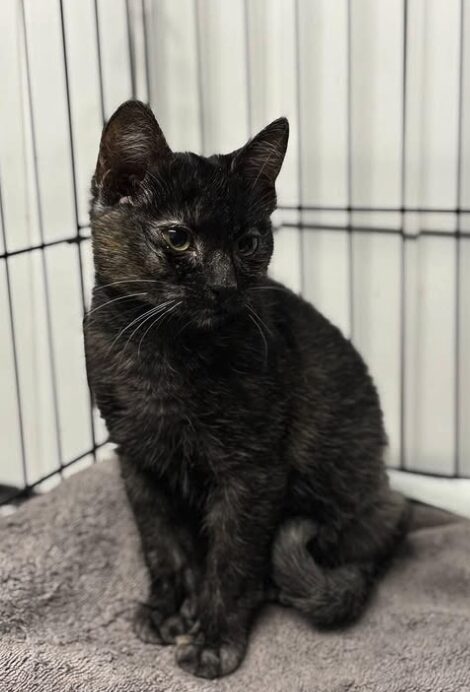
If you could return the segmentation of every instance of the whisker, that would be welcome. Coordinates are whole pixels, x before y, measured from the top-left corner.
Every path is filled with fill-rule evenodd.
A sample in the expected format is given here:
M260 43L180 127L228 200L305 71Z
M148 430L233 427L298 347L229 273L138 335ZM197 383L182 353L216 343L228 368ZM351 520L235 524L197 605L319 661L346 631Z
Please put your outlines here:
M275 290L283 292L290 293L289 289L287 289L282 287L274 286L255 286L248 289L249 291L256 290Z
M138 293L128 294L110 300L100 305L88 312L87 313L87 318L95 312L108 305L117 301L134 297L143 296L147 295L147 293L145 292L140 292Z
M268 346L266 338L262 330L251 314L248 314L248 316L251 320L258 330L262 338L264 345L264 349L265 353L264 357L265 363L266 364L268 352Z
M152 328L152 327L158 323L158 322L162 317L162 315L158 315L155 319L145 331L139 342L138 349L138 357L140 356L140 352L143 341L145 337Z
M247 308L248 308L253 315L261 324L270 335L273 336L272 332L260 316L254 309L252 305L248 303L246 303Z
M139 342L138 351L138 357L139 357L142 344L145 337L152 328L156 326L160 322L161 322L167 317L169 313L176 309L182 302L181 300L174 305L166 310L163 314L159 315L156 318L145 331Z
M168 309L162 317L160 326L162 326L163 323L169 315L172 312L180 305L184 302L181 300L175 305ZM160 322L160 319L157 321Z
M188 319L178 331L176 335L177 338L186 328L188 326L192 323L192 319Z
M174 299L172 299L159 306L156 306L153 310L146 314L145 319L141 320L132 332L128 338L126 342L126 346L132 339L135 334L142 326L156 315L160 315L161 312L165 313L166 306L174 301Z
M159 306L155 306L151 308L130 322L120 331L111 344L110 349L111 350L118 339L130 328L135 324L148 316L152 313L152 314L157 310L168 303L163 303L165 304Z
M158 283L157 280L131 278L129 279L124 279L116 281L103 285L99 286L95 286L93 289L94 293L96 291L102 290L105 288L125 283L137 282L154 283Z

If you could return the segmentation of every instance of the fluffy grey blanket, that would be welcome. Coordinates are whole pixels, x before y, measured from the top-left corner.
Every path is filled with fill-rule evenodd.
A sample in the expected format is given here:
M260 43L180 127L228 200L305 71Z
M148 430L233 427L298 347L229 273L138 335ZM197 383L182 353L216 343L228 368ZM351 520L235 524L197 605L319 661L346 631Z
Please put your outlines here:
M136 532L119 477L115 459L78 474L47 495L29 501L15 513L0 520L0 692L193 692L198 691L265 692L457 692L470 691L470 522L427 508L417 506L409 541L378 588L364 617L355 626L340 632L318 633L304 618L286 609L267 607L257 620L246 661L232 676L212 682L195 679L175 667L172 649L143 644L133 634L130 621L135 602L146 599L147 578Z

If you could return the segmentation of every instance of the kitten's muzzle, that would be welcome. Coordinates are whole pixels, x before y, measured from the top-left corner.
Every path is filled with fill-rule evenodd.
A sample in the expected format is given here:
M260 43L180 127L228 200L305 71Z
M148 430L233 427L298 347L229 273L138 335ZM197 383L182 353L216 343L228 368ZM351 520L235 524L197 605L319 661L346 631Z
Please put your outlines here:
M233 300L237 294L237 289L234 287L216 284L208 286L209 292L214 300L220 303Z
M211 284L207 289L206 294L208 302L207 307L216 314L232 313L241 309L243 302L240 295L240 291L236 288L231 286L223 286L215 284Z

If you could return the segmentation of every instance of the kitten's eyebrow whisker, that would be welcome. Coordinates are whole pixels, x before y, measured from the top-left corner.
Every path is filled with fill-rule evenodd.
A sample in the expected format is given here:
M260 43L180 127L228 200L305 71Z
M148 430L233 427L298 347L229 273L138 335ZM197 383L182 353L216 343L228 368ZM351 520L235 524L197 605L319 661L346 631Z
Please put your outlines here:
M159 188L163 190L165 196L169 196L171 192L169 183L163 178L159 175L154 174L147 170L146 178L147 177L156 184Z
M87 318L95 312L108 305L117 301L134 297L144 296L148 294L145 292L138 292L140 293L127 294L123 296L118 297L108 301L94 308L90 311L86 313Z

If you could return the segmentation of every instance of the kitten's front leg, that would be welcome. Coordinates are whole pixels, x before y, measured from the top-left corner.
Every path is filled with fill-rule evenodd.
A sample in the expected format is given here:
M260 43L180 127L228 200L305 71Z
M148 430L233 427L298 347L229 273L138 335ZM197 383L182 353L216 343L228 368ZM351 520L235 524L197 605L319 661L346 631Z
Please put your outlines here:
M198 562L196 541L189 527L184 524L181 516L172 501L147 473L123 458L120 462L126 489L134 514L141 538L144 555L149 571L151 583L150 592L147 602L140 605L135 615L134 628L139 638L149 643L173 644L176 637L188 631L194 624L196 612L196 591L198 579Z
M214 498L206 520L209 542L204 579L198 601L198 630L177 639L176 661L187 672L206 678L213 678L228 674L237 668L245 654L250 624L257 607L264 599L264 587L269 564L269 552L280 498L270 478L255 478L251 481L245 477L242 485L236 478L219 490Z

